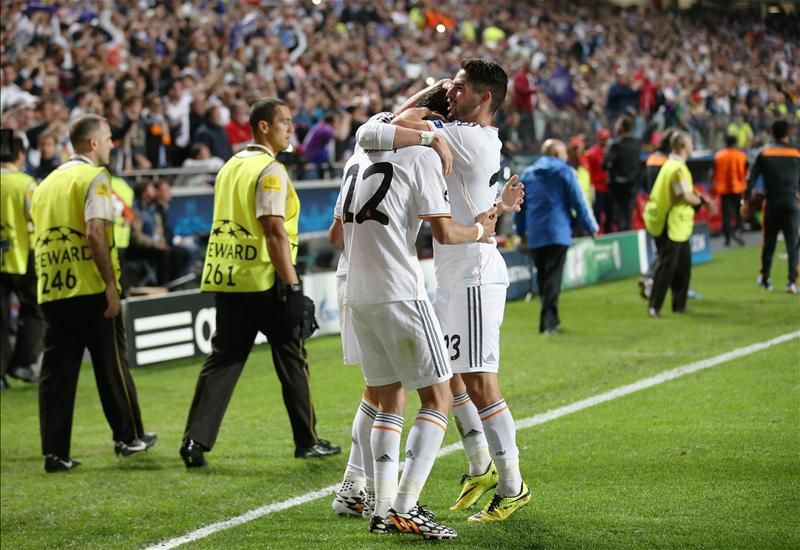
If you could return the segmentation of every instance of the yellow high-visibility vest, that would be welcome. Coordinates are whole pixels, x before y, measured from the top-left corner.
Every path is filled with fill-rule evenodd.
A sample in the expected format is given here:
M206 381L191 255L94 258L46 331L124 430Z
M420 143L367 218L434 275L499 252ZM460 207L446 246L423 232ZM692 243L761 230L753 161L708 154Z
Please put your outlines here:
M57 169L44 179L34 192L31 207L31 214L35 227L35 265L38 278L37 293L39 304L84 295L98 294L105 291L106 284L93 259L87 238L87 225L85 219L85 205L90 187L98 175L104 172L110 177L105 167L97 166L85 162ZM110 255L118 292L120 271L118 255L114 244L113 225L107 224L106 236L110 246ZM109 184L101 183L96 189L97 195L111 197L111 190Z
M694 221L694 210L692 206L674 195L672 184L678 176L692 185L692 175L685 163L669 158L663 165L658 174L644 211L643 218L648 232L654 236L660 236L666 228L668 238L673 241L678 242L688 241L692 234Z
M126 248L130 245L131 231L131 227L125 216L126 212L132 208L134 197L134 192L130 185L123 179L118 177L111 177L111 183L112 193L119 204L115 204L114 235L115 244L118 249Z
M0 241L5 241L7 248L0 255L0 272L12 274L25 274L27 270L30 247L30 239L28 223L25 213L26 199L35 186L35 179L24 172L17 170L10 170L3 168L0 172Z
M276 160L266 150L254 155L252 147L229 158L216 177L213 221L205 258L201 287L203 291L218 292L254 292L267 290L275 284L275 269L268 255L266 241L260 221L256 218L256 187L260 175L266 167ZM291 248L292 262L296 261L300 204L294 187L289 183L285 220L285 226ZM279 191L279 182L275 177L267 177L263 183L266 191Z

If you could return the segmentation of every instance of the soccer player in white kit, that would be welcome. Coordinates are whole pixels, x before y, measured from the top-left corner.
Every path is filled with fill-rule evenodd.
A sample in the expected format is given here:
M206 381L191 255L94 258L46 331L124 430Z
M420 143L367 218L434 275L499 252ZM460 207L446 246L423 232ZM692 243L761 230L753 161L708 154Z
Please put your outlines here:
M454 397L453 411L470 465L470 472L464 477L462 491L451 510L467 510L484 494L496 486L495 495L481 511L469 517L472 522L502 521L530 501L530 490L521 478L513 417L500 392L497 375L499 363L499 338L508 283L507 267L495 245L484 243L472 243L451 247L433 246L438 286L435 309L444 331L454 376L451 385ZM473 58L464 60L447 93L450 118L455 122L423 121L402 115L393 122L421 135L429 131L445 136L453 155L453 170L446 180L453 219L462 224L493 203L506 212L518 208L522 198L521 186L514 187L516 176L509 180L498 198L497 187L500 171L500 144L496 129L490 126L493 115L505 98L508 76L499 65L491 61ZM377 130L365 124L358 132L359 145L365 148L378 148ZM409 99L398 111L402 112L413 106L420 95L430 92L429 87Z
M336 492L332 504L333 511L342 516L362 516L367 519L371 517L375 503L373 460L370 444L372 426L379 407L377 389L367 386L356 411L351 430L351 447L342 482ZM348 268L347 250L343 248L344 240L342 217L343 194L339 193L334 211L334 220L329 230L329 239L331 243L343 249L338 262L336 277L343 355L343 364L348 365L360 365L360 351L352 323L350 308L344 306L344 293L346 276ZM452 155L446 142L441 136L430 136L429 146L439 155L443 165L445 175L449 174L452 164ZM447 102L445 94L440 90L420 99L419 105L437 112L447 112ZM383 149L392 149L398 127L384 123L378 127L382 134L379 138L386 145ZM375 114L369 122L391 122L396 115L390 112ZM419 145L415 132L410 137ZM357 145L355 153L364 152ZM407 134L405 146L410 144ZM401 134L410 132L401 128ZM343 185L350 183L345 178Z
M495 210L493 206L462 225L452 222L440 158L428 148L418 147L386 152L358 152L347 162L342 190L342 218L348 261L344 300L352 315L353 326L358 340L361 366L367 386L378 389L380 407L372 427L371 440L376 496L375 512L370 521L370 532L397 532L417 534L427 538L454 538L455 531L436 522L430 513L419 508L417 502L444 436L452 400L448 382L452 376L441 331L426 293L421 266L417 258L415 241L423 219L430 221L435 240L444 244L486 240L494 234ZM398 484L401 439L407 394L411 389L418 392L422 404L407 438L404 469Z

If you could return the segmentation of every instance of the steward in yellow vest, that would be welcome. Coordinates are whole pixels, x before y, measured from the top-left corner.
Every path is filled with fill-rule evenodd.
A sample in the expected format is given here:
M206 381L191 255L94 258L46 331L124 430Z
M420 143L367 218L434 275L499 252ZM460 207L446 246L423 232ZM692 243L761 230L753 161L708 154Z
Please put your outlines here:
M33 256L30 252L31 241L30 200L36 185L35 179L21 170L26 158L22 139L13 136L13 130L3 129L3 150L0 156L0 388L5 389L9 387L6 375L29 382L36 382L38 378L30 367L37 362L42 349L44 329L44 317L36 299L36 277L33 265ZM13 347L10 340L11 292L16 295L19 303L16 340Z
M113 226L105 221L113 221L113 206L110 183L110 175L105 167L96 165L86 157L77 154L73 159L59 167L43 180L33 196L32 213L36 228L35 238L35 261L38 277L38 298L40 303L105 292L107 284L118 291L119 269L118 258L114 245ZM102 244L112 270L110 274L113 279L106 281L95 260L90 242L90 220L95 230L103 235Z
M43 360L39 399L40 421L45 471L53 472L70 470L80 463L70 458L71 426L77 382L84 351L89 349L104 413L112 429L115 453L126 457L150 448L156 442L156 434L144 432L135 387L128 369L125 333L120 313L119 270L113 234L114 211L110 175L106 168L112 147L111 132L106 119L93 115L85 115L74 122L70 131L70 139L76 155L45 178L33 194L31 213L35 226L35 265L39 277L38 294L47 322L45 338L47 344Z
M226 292L247 292L266 291L275 284L275 267L270 259L262 226L257 213L262 211L265 196L269 203L281 203L285 210L282 221L290 249L291 264L295 264L298 245L298 228L300 205L296 192L289 179L285 167L276 161L269 148L256 144L250 144L226 163L217 175L213 220L202 278L203 291Z
M204 454L213 448L228 403L256 336L260 331L268 337L293 433L296 457L314 457L340 453L340 448L317 438L315 430L316 419L310 397L306 354L300 334L305 300L295 266L298 238L299 200L285 168L274 157L289 146L293 131L291 111L282 100L272 98L258 101L251 107L250 120L254 142L228 160L216 177L213 219L202 277L202 290L216 293L216 327L212 351L203 364L188 417L180 454L187 468L204 467L207 463Z
M3 162L0 166L0 219L0 240L4 245L0 259L0 273L23 274L27 272L30 243L30 231L29 222L30 200L36 185L35 179L21 170L13 163Z
M119 250L125 249L129 247L131 236L131 227L134 217L133 209L134 193L132 188L125 179L115 176L111 176L111 185L112 197L114 201L114 241L115 247Z
M686 304L691 272L691 247L689 241L693 231L695 208L704 204L713 211L713 203L694 191L691 173L686 165L686 161L693 151L692 141L689 135L681 131L674 131L670 139L671 153L659 172L644 211L644 221L648 232L654 237L659 260L655 270L652 292L649 299L648 315L653 318L658 318L668 289L672 288L672 311L678 313L686 313Z

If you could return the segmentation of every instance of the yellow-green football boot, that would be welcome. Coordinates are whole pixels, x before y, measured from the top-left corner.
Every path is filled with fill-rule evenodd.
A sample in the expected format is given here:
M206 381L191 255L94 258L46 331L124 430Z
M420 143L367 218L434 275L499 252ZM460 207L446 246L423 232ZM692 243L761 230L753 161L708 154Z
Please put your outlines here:
M471 476L465 473L461 480L462 486L462 490L456 502L450 509L454 511L465 510L469 508L479 500L481 496L498 485L498 474L493 460L487 468L486 472L477 476Z
M512 514L527 504L531 498L531 493L527 484L523 482L521 492L515 496L506 497L495 494L491 501L479 512L468 518L468 522L489 522L504 521Z

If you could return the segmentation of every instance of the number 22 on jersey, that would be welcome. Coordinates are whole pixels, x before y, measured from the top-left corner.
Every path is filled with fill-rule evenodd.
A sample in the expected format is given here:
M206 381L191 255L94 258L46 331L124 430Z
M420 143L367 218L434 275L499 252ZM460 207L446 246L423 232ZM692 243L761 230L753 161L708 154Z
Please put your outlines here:
M351 209L351 205L356 184L359 180L360 165L355 164L350 167L345 176L347 191L343 205L343 223L350 223L354 222L360 224L366 221L376 221L382 225L388 225L389 219L386 213L377 208L388 192L394 175L394 168L392 164L387 162L378 162L369 166L364 170L361 180L365 180L373 176L381 176L380 184L375 192L354 215Z

